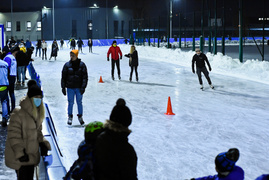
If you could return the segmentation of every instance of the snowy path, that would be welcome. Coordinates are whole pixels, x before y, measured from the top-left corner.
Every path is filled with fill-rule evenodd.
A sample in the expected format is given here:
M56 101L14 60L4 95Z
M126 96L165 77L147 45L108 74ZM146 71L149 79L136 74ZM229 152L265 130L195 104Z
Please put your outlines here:
M240 158L237 164L245 170L245 180L254 179L262 173L269 173L267 168L269 163L268 153L269 123L269 85L230 76L218 75L213 62L210 76L216 89L210 90L204 77L205 92L199 89L198 78L191 71L191 59L186 63L175 63L169 60L169 50L167 56L167 63L163 56L164 49L150 48L137 47L139 55L139 82L129 82L129 72L128 59L124 57L121 61L121 74L122 80L111 81L110 68L111 62L106 62L106 54L108 47L93 47L94 54L83 53L78 56L87 64L89 79L88 86L83 98L84 110L84 120L88 123L95 120L104 121L109 118L110 113L116 101L120 97L125 99L133 115L133 121L130 127L133 131L129 137L129 141L134 147L138 156L138 179L143 180L178 180L215 174L214 161L216 155L236 146L241 152ZM58 133L60 147L64 156L63 162L68 170L77 156L77 146L83 138L83 128L71 128L67 126L67 98L62 95L60 86L61 72L64 63L69 60L69 48L60 51L56 61L43 61L39 58L35 58L34 66L41 77L43 89L45 93L45 100L48 104ZM168 96L171 97L172 106L175 116L167 116L163 114L166 112ZM121 45L123 54L129 53L129 46ZM104 83L97 83L101 75ZM77 114L76 103L74 109L74 115ZM73 124L79 124L75 117ZM183 54L179 59L183 57L191 57Z

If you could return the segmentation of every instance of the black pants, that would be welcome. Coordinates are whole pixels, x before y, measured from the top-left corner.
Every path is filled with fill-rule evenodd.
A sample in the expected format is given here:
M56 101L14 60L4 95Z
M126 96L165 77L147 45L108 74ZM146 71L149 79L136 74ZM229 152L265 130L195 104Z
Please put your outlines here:
M47 48L43 49L42 50L42 59L44 59L44 55L46 60L47 58Z
M198 77L200 85L202 85L203 84L201 72L203 72L203 73L205 76L207 80L209 85L211 85L211 81L209 76L209 72L207 71L206 67L200 68L196 67L196 70Z
M92 52L92 46L89 46L89 52Z
M139 66L131 66L130 79L132 79L133 70L135 69L136 79L138 79L138 75L137 68Z
M30 165L26 166L20 166L22 167L18 170L16 170L17 178L17 180L33 180L34 172L34 165Z
M115 63L117 68L118 74L119 77L120 75L120 60L119 59L117 60L113 60L112 58L111 63L111 68L112 66L111 73L112 77L114 77L114 73L115 65Z

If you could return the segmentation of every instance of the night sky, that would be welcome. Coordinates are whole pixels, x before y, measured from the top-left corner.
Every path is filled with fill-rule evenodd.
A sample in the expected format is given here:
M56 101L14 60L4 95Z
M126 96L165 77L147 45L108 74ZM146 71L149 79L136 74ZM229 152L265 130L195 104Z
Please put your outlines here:
M134 10L134 17L156 17L167 14L169 0L107 0L108 4L108 7L113 7L117 5L121 8L129 8ZM269 10L268 12L269 4L269 0L243 0L244 6L244 10L245 16L252 17L252 16L257 17L259 16L262 17L264 12L267 17L269 17ZM13 0L13 12L36 11L40 10L44 6L48 7L52 7L52 0ZM202 0L173 0L173 13L179 13L177 12L185 13L189 13L195 11L201 11ZM55 0L55 8L76 7L84 7L91 6L95 3L101 7L106 7L106 0ZM225 0L225 9L230 13L237 14L238 10L239 0ZM11 6L11 0L0 0L0 12L10 12ZM214 7L215 0L204 0L205 4L205 10L207 7L207 1L210 6ZM222 9L224 0L217 0L217 8ZM263 10L265 6L267 9Z

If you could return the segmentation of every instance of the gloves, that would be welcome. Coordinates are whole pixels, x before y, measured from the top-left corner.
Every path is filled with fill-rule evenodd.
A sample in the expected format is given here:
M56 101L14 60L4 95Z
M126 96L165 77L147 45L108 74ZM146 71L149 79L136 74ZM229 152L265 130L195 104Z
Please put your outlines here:
M24 154L21 158L20 156L19 161L21 162L28 162L29 161L29 157L27 153L26 155L25 149L23 150Z
M66 89L64 88L62 88L62 92L65 97L66 95Z
M83 95L85 91L85 88L81 88L80 91L81 95Z
M120 56L120 59L122 59L122 56Z
M210 66L209 69L210 72L212 70Z
M48 154L48 149L44 142L40 142L39 145L41 153L41 156L48 156L48 155L47 152Z
M195 70L193 68L192 72L195 74Z
M107 61L109 61L109 57L107 57Z

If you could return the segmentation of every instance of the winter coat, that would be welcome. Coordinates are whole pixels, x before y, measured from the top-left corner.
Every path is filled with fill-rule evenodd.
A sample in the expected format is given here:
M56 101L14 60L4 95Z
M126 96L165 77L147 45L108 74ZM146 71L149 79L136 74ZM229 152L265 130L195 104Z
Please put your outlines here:
M82 45L84 45L83 41L81 39L77 41L77 43L78 47L82 47Z
M32 45L30 41L28 40L27 39L25 45L27 50L27 48L31 48Z
M129 61L129 66L138 66L138 54L136 50L131 54L130 53L126 55L125 56L131 59Z
M96 159L96 172L95 170L97 180L137 180L137 170L136 172L137 164L137 156L135 151L132 145L128 141L128 136L130 133L129 129L119 125L113 121L107 120L104 126L104 131L97 138L96 144L94 152L94 155Z
M36 46L37 49L41 48L42 44L41 40L38 40Z
M62 70L61 87L64 88L81 88L85 89L87 87L88 77L87 68L84 62L81 61L81 59L78 59L74 61L70 60L69 62L66 62Z
M43 103L41 103L40 112L43 116L38 116L37 109L33 104L33 100L27 96L21 99L20 108L15 108L10 118L10 121L8 127L7 137L5 149L5 163L7 167L17 170L22 166L30 165L34 165L34 166L38 165L40 160L39 143L43 142L48 149L51 150L50 144L44 137L42 131L42 124L45 112ZM29 158L29 162L20 162L19 159L20 157L24 156L24 149Z
M78 148L78 154L79 158L75 161L68 172L64 178L64 180L70 180L71 178L71 177L76 180L94 180L94 162L95 160L93 154L93 145L91 144L87 144L84 139L80 144Z
M93 44L93 41L91 40L92 41L88 40L88 45L90 48Z
M76 47L76 44L75 40L72 39L71 42L71 47Z
M10 53L8 53L4 59L4 61L8 63L9 76L17 76L17 62L15 57Z
M194 63L196 64L196 68L201 68L205 67L205 62L206 62L210 70L211 68L210 64L205 54L202 53L198 56L196 53L193 57L192 62L192 69L194 72Z
M42 49L47 49L47 42L42 42L42 46L41 44Z
M244 172L242 168L238 166L235 166L233 170L230 172L228 176L223 177L219 175L210 176L198 178L195 178L195 180L243 180L244 178Z
M266 174L262 175L255 179L258 180L269 180L269 175L267 174L268 175L264 175Z
M0 60L0 86L7 86L9 85L8 76L8 64L4 61Z
M27 61L27 57L26 53L22 52L24 51L19 51L16 55L17 64L18 68L20 66L27 66L29 63L28 59Z
M114 60L119 60L119 54L121 58L122 57L122 53L119 47L117 46L115 47L111 46L108 51L107 53L107 57L108 59L110 54L111 54L111 58Z
M51 53L52 58L53 56L56 57L57 57L58 49L58 44L56 43L54 43L52 44Z

